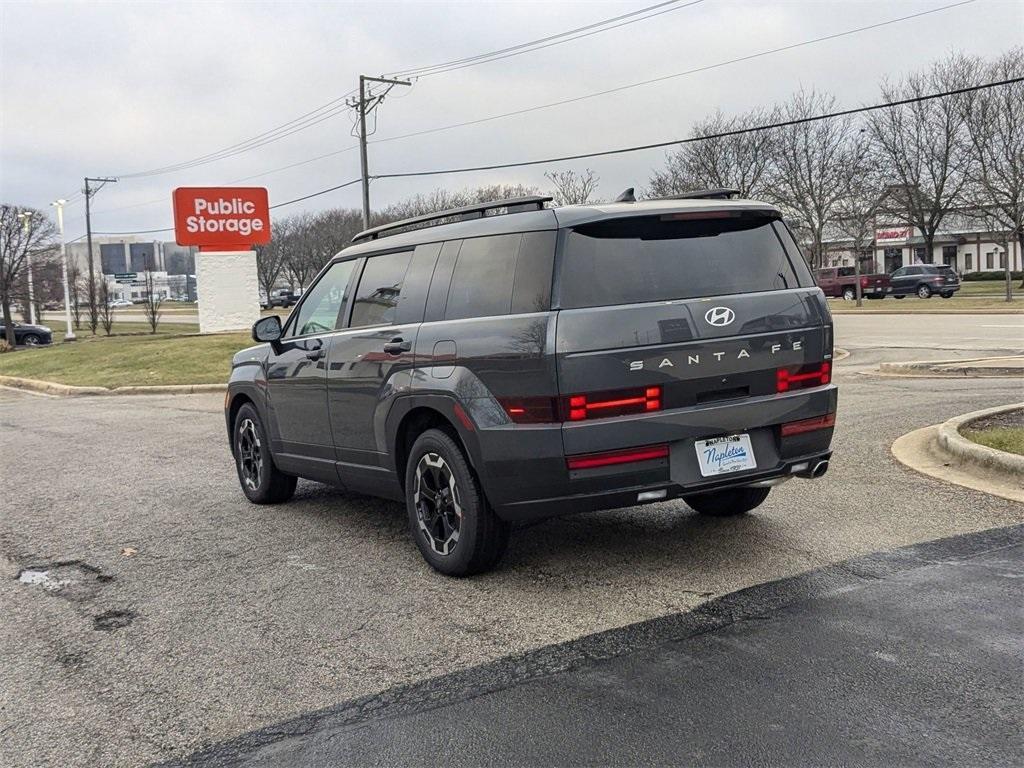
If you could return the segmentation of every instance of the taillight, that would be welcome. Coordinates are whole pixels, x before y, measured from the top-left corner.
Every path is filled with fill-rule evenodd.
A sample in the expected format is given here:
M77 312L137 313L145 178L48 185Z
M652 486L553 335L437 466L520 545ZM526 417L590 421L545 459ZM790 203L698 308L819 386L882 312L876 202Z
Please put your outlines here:
M865 288L869 286L869 279L866 277L862 277L861 280L861 285L864 289Z
M660 385L620 390L572 395L565 399L565 413L570 421L576 421L657 411L662 408L662 391Z
M785 437L822 429L834 428L835 422L835 418L836 414L833 412L826 415L783 424L781 428L781 436Z
M523 398L498 398L499 402L514 423L552 423L558 421L557 414L557 398L545 397L525 397Z
M599 467L668 458L669 454L669 448L667 444L643 447L567 457L566 462L569 470L591 469Z
M831 363L827 361L819 364L807 365L795 368L778 368L776 374L777 392L782 393L797 389L815 387L829 384L831 380Z

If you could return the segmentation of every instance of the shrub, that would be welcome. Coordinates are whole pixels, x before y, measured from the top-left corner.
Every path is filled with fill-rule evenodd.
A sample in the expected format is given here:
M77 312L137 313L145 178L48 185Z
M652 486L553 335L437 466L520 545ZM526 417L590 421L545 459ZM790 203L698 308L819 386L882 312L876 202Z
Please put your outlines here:
M1005 279L1005 272L1002 270L992 270L990 271L973 272L962 275L961 279L964 281L989 281L996 280L1001 281ZM1011 280L1019 280L1024 279L1024 272L1020 271L1013 271L1011 274Z
M4 338L0 338L0 353L4 353L13 351L14 349Z

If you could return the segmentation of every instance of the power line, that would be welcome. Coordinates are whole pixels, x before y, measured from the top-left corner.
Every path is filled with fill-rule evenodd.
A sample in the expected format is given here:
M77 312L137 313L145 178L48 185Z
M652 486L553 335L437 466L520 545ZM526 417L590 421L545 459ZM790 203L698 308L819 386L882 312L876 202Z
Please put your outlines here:
M691 143L787 127L922 102L1023 82L1024 76L893 101L757 126L716 133L608 150L527 161L448 169L375 175L371 178L380 179L417 177L453 174L557 163L567 161L620 154ZM309 199L359 183L362 178L357 178L336 186L270 206L271 210ZM128 232L98 232L94 234L112 235L143 234L173 231L173 228Z
M733 136L747 133L758 132L900 106L1012 84L1024 81L1024 76L999 81L873 105L848 109L824 114L735 130L608 150L535 160L449 169L383 174L372 177L376 179L401 178L443 175L546 164L633 152Z
M265 146L316 125L345 111L344 100L353 94L354 89L296 118L243 141L198 157L165 166L132 173L117 174L120 179L138 178L169 173L211 163ZM499 59L530 52L529 46L536 46L535 50L566 42L640 21L677 9L658 10L666 6L678 4L681 0L669 0L642 9L527 43L458 60L412 69L423 77ZM576 33L611 24L606 28L580 35ZM694 0L678 8L683 8L700 3L705 0ZM633 18L651 11L658 11L643 18ZM473 63L467 63L470 59L481 59ZM510 52L517 49L525 49L515 53Z
M657 4L551 36L491 52L411 70L397 70L391 75L418 79L524 54L572 41L648 19L704 2L704 0L695 0L679 7L680 0L669 0ZM657 11L645 16L649 11Z
M374 140L369 143L381 143L415 137L484 123L582 101L711 70L734 64L759 58L863 32L914 19L976 2L976 0L962 0L951 4L897 18L831 34L691 69L681 72L662 76L604 90L486 117Z

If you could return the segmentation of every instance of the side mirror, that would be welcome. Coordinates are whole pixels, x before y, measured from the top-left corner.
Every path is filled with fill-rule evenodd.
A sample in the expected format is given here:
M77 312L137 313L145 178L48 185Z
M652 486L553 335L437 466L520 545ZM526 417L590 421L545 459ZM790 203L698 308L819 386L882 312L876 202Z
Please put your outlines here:
M258 342L267 342L274 343L280 340L282 333L282 328L280 317L276 315L271 315L258 320L252 327L252 338Z

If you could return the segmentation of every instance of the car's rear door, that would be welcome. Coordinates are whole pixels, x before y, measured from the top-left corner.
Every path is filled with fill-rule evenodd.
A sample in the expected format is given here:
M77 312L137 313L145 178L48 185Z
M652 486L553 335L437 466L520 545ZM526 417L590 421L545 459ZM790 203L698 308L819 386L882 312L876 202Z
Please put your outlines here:
M796 376L831 360L831 322L821 294L785 228L774 213L745 211L635 217L600 221L567 231L559 258L556 348L559 389L569 412L562 432L566 454L579 454L654 444L688 442L683 473L695 475L693 440L740 431L750 434L760 467L778 462L775 430L767 426L785 421L787 404L775 400L781 370ZM739 406L724 411L716 406L738 402ZM648 418L663 410L666 418Z

